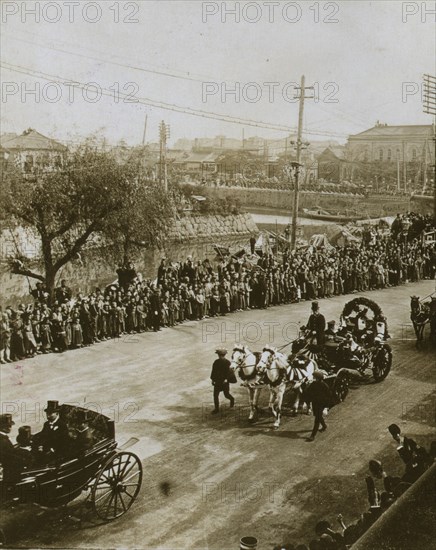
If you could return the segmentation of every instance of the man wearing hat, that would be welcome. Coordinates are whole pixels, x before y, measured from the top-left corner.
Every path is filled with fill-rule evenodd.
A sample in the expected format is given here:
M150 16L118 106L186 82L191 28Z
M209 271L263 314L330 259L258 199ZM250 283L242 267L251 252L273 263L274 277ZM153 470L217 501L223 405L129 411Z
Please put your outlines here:
M77 417L78 425L76 429L76 433L75 448L78 452L83 452L91 448L94 442L94 437L93 430L90 428L89 423L88 413L84 410L80 410Z
M25 462L15 448L9 437L12 427L15 423L12 419L12 414L0 414L0 462L3 469L3 477L2 496L6 485L19 479L19 475L25 464Z
M60 418L59 413L60 409L58 401L48 401L47 407L44 411L47 417L47 421L44 423L42 431L34 435L34 441L37 445L38 450L43 452L48 458L64 456L68 454L69 446L69 433L66 423Z
M323 345L325 341L325 333L324 335L326 324L325 317L320 313L319 308L319 304L317 301L313 301L311 306L312 312L310 316L307 324L307 328L311 333L314 338L316 338L316 345Z
M323 412L324 408L332 406L333 402L332 395L328 386L324 381L324 375L322 371L315 371L313 374L314 381L310 384L305 393L304 397L307 402L311 402L314 418L314 426L311 435L306 441L313 441L318 431L320 424L321 426L320 432L328 429L323 417Z
M335 327L336 323L333 319L327 323L327 329L325 332L325 340L330 342L335 340L336 334L336 332Z
M230 361L225 358L228 350L220 348L215 351L219 358L214 361L210 378L214 387L214 403L215 407L211 414L215 414L219 413L219 395L222 391L225 397L230 400L230 407L234 406L235 401L233 397L229 392L229 378L231 381L234 375L230 370Z

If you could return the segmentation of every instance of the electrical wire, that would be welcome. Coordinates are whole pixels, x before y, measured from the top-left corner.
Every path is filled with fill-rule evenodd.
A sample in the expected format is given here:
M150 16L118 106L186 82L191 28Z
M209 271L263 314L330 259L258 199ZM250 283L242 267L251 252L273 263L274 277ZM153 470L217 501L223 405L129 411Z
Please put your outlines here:
M135 97L132 102L132 95L121 92L117 92L100 86L101 94L112 98L116 92L120 98L126 99L130 103L140 104L181 113L193 116L223 121L229 123L275 130L283 132L296 132L296 127L293 127L256 120L248 119L187 107L183 107L179 105L143 97ZM72 79L64 78L57 75L52 75L36 70L2 61L1 60L0 66L11 71L16 72L44 80L64 85L73 85L77 88L84 90L89 89L89 84ZM306 133L310 135L315 135L345 138L347 134L334 133L330 132L320 132L312 130L307 130Z

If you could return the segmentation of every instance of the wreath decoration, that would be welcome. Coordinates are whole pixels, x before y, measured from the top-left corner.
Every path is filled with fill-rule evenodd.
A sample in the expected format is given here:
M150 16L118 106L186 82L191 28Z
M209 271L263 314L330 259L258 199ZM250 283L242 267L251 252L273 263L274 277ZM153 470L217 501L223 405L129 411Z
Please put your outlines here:
M346 303L343 309L342 314L342 318L348 317L352 314L358 315L361 310L361 306L368 309L368 311L372 312L372 321L384 320L386 327L386 334L388 334L388 330L387 321L380 306L375 302L365 297L358 297Z
M350 301L345 304L342 314L343 317L346 317L353 313L359 313L361 306L365 307L372 311L374 319L378 318L383 316L383 313L379 305L375 302L365 297L358 297Z

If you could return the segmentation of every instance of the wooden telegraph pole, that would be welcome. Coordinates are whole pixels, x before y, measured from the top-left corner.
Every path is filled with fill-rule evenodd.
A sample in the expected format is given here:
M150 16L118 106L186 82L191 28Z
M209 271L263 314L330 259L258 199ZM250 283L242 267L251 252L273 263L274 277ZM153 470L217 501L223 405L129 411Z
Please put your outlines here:
M163 185L166 192L168 191L167 168L166 156L167 150L167 140L170 135L170 126L163 121L161 121L160 128L160 172L159 176L160 182Z
M293 202L291 233L291 240L290 244L291 250L295 250L296 246L297 226L298 220L299 198L299 185L300 171L302 166L301 161L301 153L303 144L302 139L303 117L304 110L305 90L308 89L313 89L313 87L305 87L305 78L304 74L301 78L299 101L299 111L298 124L296 148L297 157L295 163L291 163L295 166L295 184ZM308 98L313 98L313 96L308 96Z
M433 120L434 122L436 115L436 77L425 73L424 78L424 96L423 100L424 112L433 116ZM433 210L434 218L436 221L436 176L435 178L436 170L436 163L432 165L433 171ZM436 141L435 126L433 121L433 136L433 140L436 146Z

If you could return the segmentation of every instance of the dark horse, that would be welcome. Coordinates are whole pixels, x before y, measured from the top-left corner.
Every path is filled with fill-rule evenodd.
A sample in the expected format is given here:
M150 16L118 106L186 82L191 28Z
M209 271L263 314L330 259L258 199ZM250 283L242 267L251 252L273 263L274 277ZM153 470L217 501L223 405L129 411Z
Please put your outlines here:
M410 317L413 325L417 340L417 345L424 340L424 332L426 324L430 323L431 338L434 340L436 337L436 297L432 297L431 301L425 302L421 302L418 296L412 296L410 304L411 308L411 312Z

